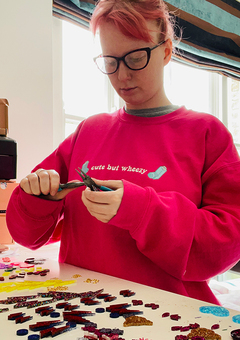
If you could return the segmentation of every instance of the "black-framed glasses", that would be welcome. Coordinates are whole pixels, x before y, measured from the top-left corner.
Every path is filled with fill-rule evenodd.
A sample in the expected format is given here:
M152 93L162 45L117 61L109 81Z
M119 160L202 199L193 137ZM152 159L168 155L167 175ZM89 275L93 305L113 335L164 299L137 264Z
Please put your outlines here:
M151 48L149 47L134 50L129 52L123 56L121 57L117 57L109 55L100 55L94 58L94 61L99 69L99 70L105 74L112 74L116 72L118 70L120 62L121 60L129 69L134 70L141 70L145 68L148 64L151 56L151 51L155 49L164 43L166 42L164 41L163 41Z

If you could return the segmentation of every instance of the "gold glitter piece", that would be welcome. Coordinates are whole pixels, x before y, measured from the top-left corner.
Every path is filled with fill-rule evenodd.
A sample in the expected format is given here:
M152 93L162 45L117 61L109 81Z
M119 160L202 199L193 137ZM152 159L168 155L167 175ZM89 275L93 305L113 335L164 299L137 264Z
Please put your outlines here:
M79 274L75 274L71 277L74 278L78 278L82 276Z
M89 278L84 281L84 282L89 283L96 284L100 281L97 279L91 279Z
M47 287L48 292L55 291L64 291L69 289L68 286L58 286L56 287Z
M126 319L123 324L124 327L133 326L138 326L147 325L152 326L153 324L153 322L149 320L146 319L146 318L138 316L131 316L127 318Z
M64 280L56 279L49 279L51 280L41 281L31 281L25 280L22 282L12 282L14 281L8 282L1 282L0 285L0 292L9 292L17 290L24 290L28 289L29 290L42 288L47 287L45 288L50 287L55 290L60 287L61 290L65 290L67 286L71 284L76 283L76 280L62 281Z
M190 333L188 335L188 339L192 339L194 337L202 337L206 340L220 340L222 339L220 335L219 335L213 331L209 329L203 328L198 328L196 329L192 329Z

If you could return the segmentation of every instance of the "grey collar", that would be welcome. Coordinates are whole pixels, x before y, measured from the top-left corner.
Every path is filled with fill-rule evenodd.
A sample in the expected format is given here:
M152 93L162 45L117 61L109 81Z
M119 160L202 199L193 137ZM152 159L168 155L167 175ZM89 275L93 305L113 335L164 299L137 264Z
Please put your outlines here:
M178 109L179 107L180 106L170 104L172 105L163 106L154 108L144 109L138 109L140 110L134 109L128 109L124 108L125 112L132 115L143 117L155 117L165 115L174 111Z

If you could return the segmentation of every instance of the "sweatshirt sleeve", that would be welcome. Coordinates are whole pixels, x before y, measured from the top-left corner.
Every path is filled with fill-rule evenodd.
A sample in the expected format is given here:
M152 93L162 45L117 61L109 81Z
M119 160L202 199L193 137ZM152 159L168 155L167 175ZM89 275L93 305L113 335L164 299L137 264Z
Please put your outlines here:
M199 281L206 280L232 267L240 259L240 161L230 135L226 130L216 131L206 133L206 154L202 180L202 201L199 207L180 192L169 191L157 193L152 187L141 187L130 182L124 181L124 196L117 214L109 223L121 228L128 230L141 252L169 274L179 279L187 281Z
M59 220L63 212L64 206L64 199L59 201L49 201L41 199L32 195L27 194L18 186L13 193L8 204L6 216L7 225L10 233L15 241L20 244L31 249L36 249L47 243L52 235ZM35 172L38 168L49 169L54 169L59 173L61 183L64 183L68 181L68 170L72 152L80 127L75 131L75 133L64 140L54 152L33 169Z
M63 207L63 201L49 201L41 199L32 195L27 194L18 186L14 191L10 199L7 209L6 219L9 231L15 241L20 244L33 250L37 249L48 242L55 229L57 223L61 215Z

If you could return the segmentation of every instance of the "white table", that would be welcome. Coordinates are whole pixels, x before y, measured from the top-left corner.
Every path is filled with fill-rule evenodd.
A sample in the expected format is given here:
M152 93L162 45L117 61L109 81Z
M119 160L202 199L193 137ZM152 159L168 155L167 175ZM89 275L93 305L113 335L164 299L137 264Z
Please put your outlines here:
M76 304L80 305L80 310L89 310L95 312L96 308L101 307L105 308L110 305L123 303L127 302L131 304L132 299L143 300L143 306L132 306L128 309L137 309L143 311L141 316L153 322L153 326L143 326L123 327L124 318L120 317L115 319L109 317L109 311L102 314L96 313L94 316L84 317L93 322L97 323L98 328L118 328L124 331L123 338L127 340L137 339L160 340L174 340L177 334L187 335L189 332L172 331L170 327L179 325L184 326L194 323L199 323L201 327L210 328L214 324L220 323L220 328L214 331L221 335L223 340L231 340L230 334L231 330L240 328L240 325L232 321L232 316L240 313L229 309L230 317L218 317L213 315L201 313L198 307L211 305L204 302L149 287L91 271L65 264L60 264L55 260L47 259L44 265L36 265L36 267L48 268L50 271L47 276L43 277L33 275L29 276L26 275L25 280L40 281L44 282L49 279L56 278L66 281L74 280L73 275L79 274L81 277L75 278L76 282L68 286L68 291L80 293L88 291L95 291L104 288L104 292L117 297L116 301L106 302L99 300L101 304L94 306L86 306L80 302L79 298L68 301L72 304ZM0 340L6 340L27 339L29 334L35 334L31 331L26 335L20 337L16 335L16 331L21 328L28 329L30 324L34 324L39 321L48 321L52 319L48 316L42 317L35 313L35 308L27 309L28 308L13 309L13 305L7 305L0 304L0 308L8 307L11 310L0 314ZM13 252L17 249L21 250L16 254L10 254L5 256L13 257L17 260L23 260L28 257L41 258L48 254L54 255L57 249L50 246L44 247L38 251L31 251L15 245L10 247ZM46 287L41 289L6 292L0 292L0 300L3 300L10 296L29 295L35 294L39 292L47 292ZM7 320L8 315L21 311L34 317L33 319L23 324L15 324L15 322ZM75 330L59 335L55 339L63 339L76 340L82 337L84 333L81 329L82 325L77 325ZM161 317L164 312L181 315L181 319L177 321ZM128 289L136 293L133 297L124 297L119 294L120 290ZM147 303L152 303L159 304L160 308L153 310L144 306ZM56 303L49 305L55 308ZM62 320L62 310L55 310L61 313ZM0 277L4 271L0 270ZM24 279L17 279L21 283ZM7 277L4 282L10 281Z

